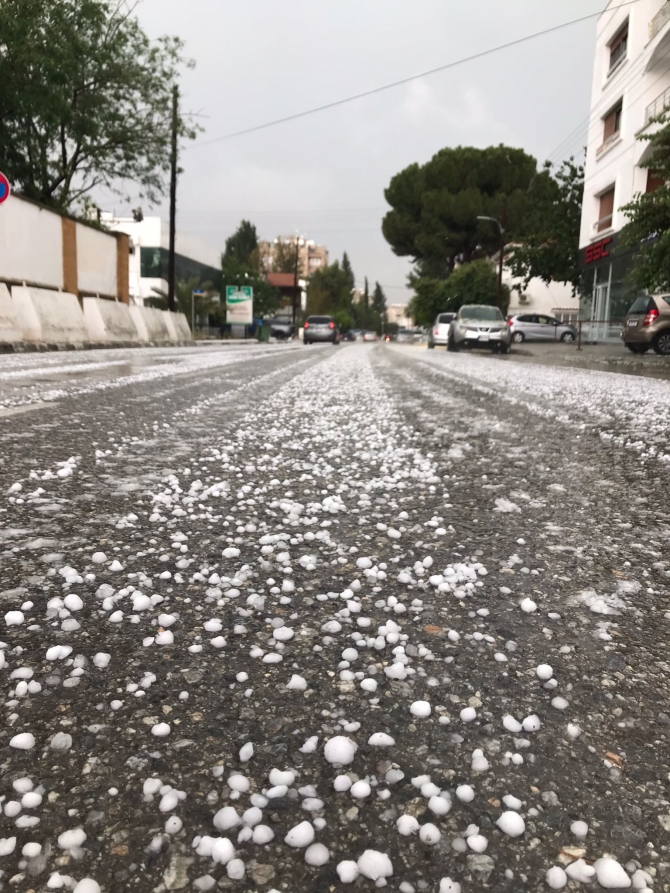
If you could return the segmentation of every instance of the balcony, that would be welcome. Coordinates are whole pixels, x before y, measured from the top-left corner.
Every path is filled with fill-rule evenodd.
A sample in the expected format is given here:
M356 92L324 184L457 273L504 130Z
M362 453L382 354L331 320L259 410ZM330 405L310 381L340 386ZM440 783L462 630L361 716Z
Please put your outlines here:
M662 29L669 20L670 22L670 0L667 0L649 24L649 39L652 40Z
M664 113L670 106L670 88L667 88L651 103L647 106L645 110L644 127L648 126L651 121Z

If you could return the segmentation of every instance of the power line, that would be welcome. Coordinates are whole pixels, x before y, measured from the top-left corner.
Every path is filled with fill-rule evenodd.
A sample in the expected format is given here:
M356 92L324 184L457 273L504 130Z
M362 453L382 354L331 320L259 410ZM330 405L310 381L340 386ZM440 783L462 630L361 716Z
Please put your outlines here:
M219 137L197 143L188 147L192 149L235 138L305 117L316 113L338 107L406 84L422 78L427 77L488 56L506 49L521 45L534 39L554 33L576 24L600 17L603 13L599 11L525 36L437 67L415 75L409 76L381 86L310 109L257 125ZM640 0L627 0L617 8L633 5Z

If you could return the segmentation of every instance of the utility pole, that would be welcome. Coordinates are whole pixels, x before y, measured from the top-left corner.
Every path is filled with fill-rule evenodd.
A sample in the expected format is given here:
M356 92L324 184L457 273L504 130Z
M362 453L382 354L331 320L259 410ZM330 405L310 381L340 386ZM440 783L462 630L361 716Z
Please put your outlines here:
M296 247L294 273L294 288L293 295L292 320L294 337L297 333L297 311L298 293L299 287L298 283L299 263L300 237L296 232Z
M171 170L170 191L168 271L168 310L175 311L175 248L176 214L177 169L178 157L177 145L178 131L178 112L179 90L176 84L173 88L172 118L171 129Z
M477 219L494 223L498 227L500 235L500 252L498 270L497 295L497 306L502 312L503 298L503 277L505 238L505 230L501 222L495 218L487 216L478 216Z

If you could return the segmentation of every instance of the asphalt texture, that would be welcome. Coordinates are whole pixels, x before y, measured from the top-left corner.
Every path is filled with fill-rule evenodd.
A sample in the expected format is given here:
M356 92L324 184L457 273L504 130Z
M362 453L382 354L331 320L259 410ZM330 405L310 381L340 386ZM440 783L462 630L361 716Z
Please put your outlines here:
M7 357L0 360L0 640L0 677L5 695L0 733L0 890L106 892L222 889L250 893L364 890L436 893L611 889L670 891L670 524L668 508L670 386L665 381L397 346L357 344L343 347L290 345Z

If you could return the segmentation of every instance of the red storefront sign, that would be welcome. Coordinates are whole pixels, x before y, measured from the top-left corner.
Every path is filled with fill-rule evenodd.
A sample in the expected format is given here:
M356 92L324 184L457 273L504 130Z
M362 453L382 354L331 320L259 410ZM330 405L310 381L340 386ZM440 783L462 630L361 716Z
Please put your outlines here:
M585 250L585 264L589 264L608 257L610 253L610 247L612 242L612 238L608 237L587 247Z

